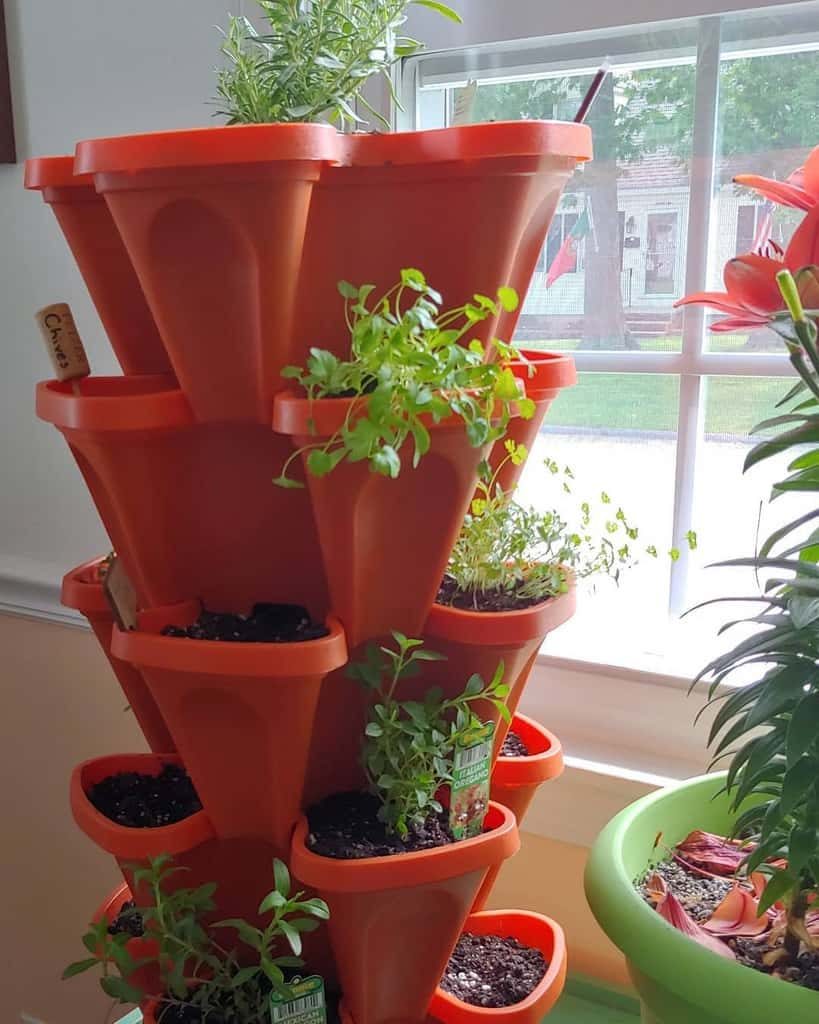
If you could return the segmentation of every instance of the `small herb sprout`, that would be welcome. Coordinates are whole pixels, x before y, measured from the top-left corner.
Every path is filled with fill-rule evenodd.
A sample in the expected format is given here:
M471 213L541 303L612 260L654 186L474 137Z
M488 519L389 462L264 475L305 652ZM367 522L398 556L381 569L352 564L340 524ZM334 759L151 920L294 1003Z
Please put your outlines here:
M122 1004L156 998L164 1009L157 1020L161 1024L163 1012L171 1007L191 1007L199 1011L204 1022L212 1016L225 1024L269 1024L270 993L274 990L288 997L291 993L284 973L303 967L301 934L315 929L330 916L326 903L318 898L303 899L302 891L291 896L291 881L286 865L278 859L273 862L275 887L261 902L257 913L273 915L264 930L239 919L221 921L204 928L203 919L214 910L215 883L168 892L167 879L185 868L175 867L170 856L161 855L133 873L136 885L149 887L153 904L125 911L127 916L141 918L146 936L155 941L156 951L136 961L127 947L133 936L131 929L111 935L107 920L90 926L82 941L91 956L66 967L62 978L69 978L94 968L102 970L102 991ZM149 965L155 969L161 991L145 993L132 982L135 970ZM218 942L210 932L233 929L243 946L241 963L236 945ZM289 946L290 954L277 953L283 940Z
M373 471L395 479L402 469L402 450L411 437L414 444L412 464L415 468L431 446L428 426L455 415L463 421L470 443L477 448L504 436L514 406L521 417L530 418L535 410L532 401L523 397L513 372L501 362L516 355L513 348L495 339L488 348L475 338L467 346L460 343L478 322L517 307L518 298L513 289L501 288L496 300L477 294L470 303L441 314L441 295L429 286L420 270L404 269L399 283L370 305L374 285L357 288L346 282L339 283L351 336L351 358L342 360L326 350L312 348L306 369L288 366L281 373L303 387L309 399L345 396L353 399L343 426L329 439L307 446L292 454L275 483L286 488L304 486L287 475L292 462L304 453L310 474L324 476L345 460L355 462L368 461Z
M397 648L368 646L364 661L350 666L349 673L371 692L372 697L362 754L362 758L371 789L381 802L379 817L388 830L406 838L410 830L421 825L431 813L441 813L442 806L436 797L439 789L451 781L455 746L469 746L487 736L489 727L474 713L473 706L482 701L489 701L507 722L511 718L506 702L510 688L503 682L504 664L500 662L493 678L488 684L478 675L472 675L461 695L451 700L445 699L440 688L430 688L423 701L399 701L396 695L400 682L417 674L423 662L446 660L443 656L423 647L422 641L408 638L396 631L392 634Z
M454 547L438 601L465 607L501 609L539 603L569 591L569 577L580 578L603 574L618 580L621 570L635 563L634 547L640 532L605 491L598 496L603 515L602 523L593 526L594 512L590 501L580 503L578 519L572 524L555 510L543 510L516 502L513 492L505 492L498 482L507 464L522 465L528 454L526 448L510 439L505 442L506 456L494 472L486 462L482 465L477 494ZM575 473L548 458L543 465L551 475L562 477L562 490L571 495ZM696 547L696 535L690 530L687 542L692 549ZM656 547L648 546L645 552L656 558ZM673 549L669 554L673 558L679 554Z
M315 121L321 119L348 127L363 123L353 107L356 99L388 129L389 124L361 95L362 87L372 75L382 74L396 102L388 70L398 61L423 49L421 42L399 34L411 3L434 10L453 21L461 22L460 16L440 0L256 0L268 29L260 34L248 18L232 16L221 48L228 65L218 72L218 95L229 124Z

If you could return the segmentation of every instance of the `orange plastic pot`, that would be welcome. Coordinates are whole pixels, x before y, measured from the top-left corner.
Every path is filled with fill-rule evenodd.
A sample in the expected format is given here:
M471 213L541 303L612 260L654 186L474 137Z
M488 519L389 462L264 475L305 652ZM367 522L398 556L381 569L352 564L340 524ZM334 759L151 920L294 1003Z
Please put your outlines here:
M74 175L74 159L71 155L28 159L25 169L25 187L40 192L54 213L78 266L121 367L126 374L171 373L171 365L125 246L103 197L97 193L91 175Z
M63 578L61 600L64 605L82 613L88 621L118 680L130 708L133 712L151 750L159 753L176 751L175 744L150 692L138 671L126 663L113 657L110 651L113 616L103 591L99 576L99 570L104 560L96 558L72 570Z
M292 340L294 309L311 196L323 166L340 160L341 137L332 126L317 124L277 124L185 130L86 141L77 146L75 171L93 175L96 188L105 198L134 265L178 377L199 421L249 420L269 426L273 393L282 386L280 368L293 361Z
M555 1005L563 991L567 970L567 955L565 937L561 927L546 916L527 911L504 910L476 913L468 918L463 931L474 934L513 937L523 944L541 950L548 965L547 971L540 983L522 1002L503 1008L489 1009L468 1005L440 988L435 991L430 1007L431 1015L444 1024L538 1024Z
M462 422L454 416L437 424L430 423L431 446L416 470L406 465L396 480L371 472L368 464L343 462L324 478L306 474L328 582L332 609L343 622L351 650L366 640L378 638L396 629L415 637L421 629L434 600L452 548L474 492L478 465L486 452L470 445ZM296 449L330 438L344 422L355 399L307 399L286 391L275 398L274 430L290 436Z
M564 768L562 745L556 736L531 718L516 713L512 721L511 730L519 735L529 750L529 755L524 757L498 757L493 769L491 787L491 799L506 806L515 816L519 827L523 826L524 819L537 791L542 784L561 775ZM500 869L495 867L488 872L475 903L474 910L478 911L483 909L493 889Z
M490 804L483 835L435 849L387 857L344 861L318 856L307 849L308 822L302 817L294 833L290 865L295 875L315 889L330 907L329 933L345 1003L356 1024L378 1024L425 1021L429 1003L487 870L518 852L520 842L513 814L498 804Z
M531 419L525 420L519 417L510 421L506 437L495 444L489 458L490 465L495 469L503 463L508 454L504 446L506 441L510 439L532 451L549 408L561 390L577 383L577 375L573 358L566 354L533 350L520 350L526 361L512 363L511 368L516 377L525 382L527 397L535 402L535 412ZM498 483L507 494L515 488L525 467L525 463L517 466L509 459L498 474Z
M446 661L428 663L422 680L411 680L404 684L408 696L415 697L431 685L441 686L448 697L453 697L462 691L471 675L477 673L486 680L491 679L499 663L504 662L504 680L511 689L506 703L512 715L516 711L537 654L546 636L569 619L576 610L576 592L573 585L568 593L522 610L503 612L475 612L434 604L424 628L423 637L427 647L446 656ZM491 704L475 709L484 719L496 723L495 754L497 758L509 727Z
M172 732L215 831L221 838L250 837L270 842L276 856L286 858L293 828L300 811L315 710L324 676L346 663L347 649L343 630L337 619L328 618L329 636L318 640L286 644L240 643L194 640L159 635L162 628L170 624L184 626L196 620L201 608L196 600L139 614L139 630L125 633L114 627L112 646L114 654L139 668Z
M129 885L123 884L103 903L93 917L93 923L97 924L103 921L109 924L117 918L123 905L131 901L133 897ZM145 994L156 994L159 990L160 982L158 969L150 964L137 967L125 980ZM134 937L127 942L128 952L135 961L156 956L158 951L156 940L143 937Z
M298 305L297 348L304 352L317 343L339 354L345 353L350 339L336 285L341 278L357 285L372 283L380 295L398 281L401 268L418 267L452 309L479 292L492 296L500 285L513 285L524 296L560 195L577 163L591 157L591 135L587 127L557 122L522 121L454 127L427 131L346 136L343 166L325 168L311 205ZM486 339L495 334L511 338L519 313L483 322L468 336Z
M83 474L104 525L144 606L163 606L197 595L213 610L245 612L257 601L288 601L306 605L316 618L326 615L327 599L321 557L308 494L301 491L281 491L270 480L291 450L288 441L253 423L196 424L187 400L172 378L159 376L138 377L93 377L77 382L42 382L37 389L37 413L62 431Z

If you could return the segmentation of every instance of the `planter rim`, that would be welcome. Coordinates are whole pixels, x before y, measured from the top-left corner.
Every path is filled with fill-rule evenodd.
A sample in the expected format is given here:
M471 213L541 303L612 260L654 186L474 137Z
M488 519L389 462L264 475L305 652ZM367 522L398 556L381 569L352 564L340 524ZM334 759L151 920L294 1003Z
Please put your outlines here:
M540 120L520 120L401 132L373 134L354 134L346 136L345 164L360 167L368 166L449 163L507 157L537 157L550 156L583 162L592 157L592 137L590 127L571 122Z
M141 668L152 668L230 677L254 677L285 682L299 676L324 675L344 665L348 659L345 633L340 621L330 614L324 623L330 631L328 636L316 640L286 643L234 643L163 636L158 632L168 623L181 624L183 618L193 622L202 607L198 601L188 601L140 612L138 616L139 630L124 632L114 625L111 649L115 656Z
M432 637L436 636L464 644L500 646L510 644L521 644L544 637L571 618L575 614L577 599L575 583L571 582L569 592L524 609L499 612L476 612L434 603L422 632Z
M517 936L516 929L525 931L525 944L541 950L548 962L547 971L533 991L523 1000L510 1006L498 1008L484 1008L467 1004L438 986L430 1005L430 1015L446 1024L473 1024L477 1021L502 1021L511 1024L518 1020L529 1018L536 1011L538 1021L558 999L564 986L567 966L567 955L565 935L560 925L545 915L523 910L490 910L470 914L462 931L484 935ZM533 928L542 936L539 944L534 942L531 935Z
M85 761L76 767L72 773L70 784L70 804L76 824L96 845L122 860L144 860L164 853L174 855L185 852L215 837L215 833L206 812L202 810L177 823L155 828L135 828L119 825L100 813L91 803L87 796L87 787L104 778L120 771L138 771L148 774L159 771L164 764L183 764L178 754L141 754L112 754Z
M60 155L31 158L26 161L24 175L24 188L31 190L42 191L49 188L59 188L94 189L93 175L87 174L74 174L74 155Z
M111 922L113 911L124 903L131 901L133 897L129 886L126 882L122 882L107 898L100 906L95 913L93 919L93 923L99 923L104 920Z
M104 594L102 582L95 578L98 567L106 560L102 556L86 562L71 570L63 577L61 591L61 604L78 611L85 615L98 614L111 614L109 606Z
M519 734L530 750L539 746L527 757L499 757L495 764L492 775L492 785L509 788L513 787L537 785L559 776L564 769L562 744L556 736L532 718L516 713L509 730Z
M307 849L306 842L309 826L305 815L301 816L294 832L291 850L291 867L294 875L307 885L328 892L343 893L370 892L409 887L446 880L499 864L519 851L520 841L516 820L512 812L500 804L490 802L483 835L432 849L403 854L354 860L342 860L318 855Z
M525 383L527 396L535 400L556 397L558 391L576 384L578 379L575 363L572 356L565 353L520 348L519 352L528 362L521 360L511 362L510 367L515 375Z
M171 375L133 375L120 377L89 377L74 381L46 380L36 385L36 410L38 417L62 429L119 433L193 426L195 422L187 399ZM74 383L80 392L75 394Z
M342 156L342 138L333 126L319 123L298 123L294 124L259 124L190 128L85 140L77 144L74 165L76 174L135 173L146 170L262 163L273 163L305 161L339 163Z
M600 926L636 969L679 998L689 1002L698 995L702 1007L720 1021L746 1021L751 1024L787 1019L790 1024L802 1024L815 1020L819 1005L819 994L779 980L711 952L677 930L646 904L633 888L633 880L625 868L623 848L629 830L639 818L670 798L689 793L695 798L700 796L704 812L727 776L724 772L697 777L657 791L636 801L612 819L595 842L586 868L585 885L587 899ZM684 831L702 827L701 823L686 821ZM696 991L691 986L691 978L697 978Z

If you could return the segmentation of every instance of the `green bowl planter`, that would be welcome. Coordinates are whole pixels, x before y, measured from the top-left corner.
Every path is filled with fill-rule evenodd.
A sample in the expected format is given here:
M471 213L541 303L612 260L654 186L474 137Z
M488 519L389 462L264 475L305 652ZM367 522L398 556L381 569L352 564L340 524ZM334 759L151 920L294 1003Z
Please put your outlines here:
M90 377L78 382L45 381L37 386L37 414L60 429L78 463L104 526L144 607L164 606L196 595L215 611L246 611L255 601L292 602L307 606L316 619L327 613L327 591L309 498L305 491L284 492L270 483L274 470L290 453L289 441L254 423L196 424L186 397L171 376Z
M86 563L70 571L63 579L61 595L62 604L80 612L87 619L117 678L130 708L133 712L151 750L160 753L170 753L175 751L175 744L154 700L141 675L130 665L112 656L110 646L114 619L99 579L99 570L104 560L100 558Z
M287 859L292 831L300 812L315 710L324 676L347 663L347 648L341 624L332 617L327 620L329 635L317 640L288 643L234 643L163 636L160 631L168 624L185 626L197 620L200 609L198 600L139 613L137 630L129 632L114 628L112 646L113 654L138 667L163 714L217 835L221 838L253 837L270 843L276 856Z
M410 681L402 691L402 699L417 697L429 686L442 686L447 697L455 696L464 681L476 672L485 679L491 679L500 661L504 662L505 680L510 689L507 705L511 714L515 713L539 650L546 636L573 616L576 608L576 591L573 585L568 593L522 610L503 612L486 612L468 611L438 604L433 605L423 631L424 642L428 648L445 655L447 661L431 663L423 678L423 686ZM480 712L485 719L497 722L494 757L497 758L509 727L499 716L495 709L488 706Z
M74 156L59 156L27 160L25 171L25 187L40 192L54 213L87 287L119 363L126 374L166 374L172 372L171 365L125 246L103 197L97 193L91 175L74 175Z
M725 779L724 773L697 778L641 798L613 819L595 842L586 871L586 894L593 913L606 934L625 955L630 973L642 1001L644 1024L814 1024L819 1018L819 994L771 977L717 955L677 931L642 900L632 885L658 857L654 842L661 832L665 846L673 847L695 828L723 835L730 833L732 818L726 796L715 796Z
M295 876L315 890L328 903L331 913L328 929L345 1003L356 1024L425 1023L430 1002L487 870L518 852L520 841L514 817L505 807L492 803L489 808L482 835L445 846L417 852L356 860L338 860L313 854L307 847L308 822L303 816L294 832L290 865Z

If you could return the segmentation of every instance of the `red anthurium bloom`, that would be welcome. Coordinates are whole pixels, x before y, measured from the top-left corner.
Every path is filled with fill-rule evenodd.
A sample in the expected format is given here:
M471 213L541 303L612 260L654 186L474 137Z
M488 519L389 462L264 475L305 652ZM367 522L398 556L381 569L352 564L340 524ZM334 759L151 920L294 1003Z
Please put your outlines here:
M733 876L747 857L748 849L743 849L738 843L704 831L697 830L692 832L676 847L675 857L687 866L712 876Z
M708 932L694 921L668 887L664 879L658 873L654 873L648 881L647 886L658 913L670 924L679 931L716 953L730 959L736 959L728 945Z
M755 175L738 175L733 179L736 183L753 189L767 198L780 204L807 211L819 205L819 146L811 152L805 165L794 172L783 182Z
M769 930L772 919L767 912L758 917L759 901L751 891L736 885L725 897L710 917L702 926L707 932L724 938L733 937L750 937L759 935Z

